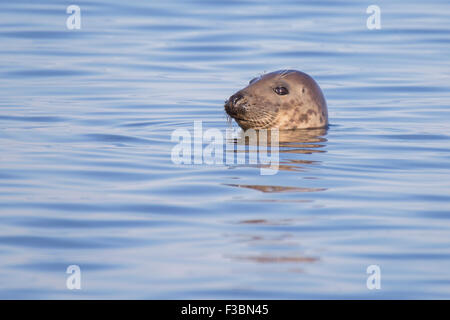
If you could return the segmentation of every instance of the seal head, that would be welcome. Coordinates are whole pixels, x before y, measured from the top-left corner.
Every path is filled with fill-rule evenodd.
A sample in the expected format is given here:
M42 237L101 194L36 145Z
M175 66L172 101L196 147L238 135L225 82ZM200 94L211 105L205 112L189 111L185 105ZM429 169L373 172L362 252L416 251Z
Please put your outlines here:
M277 128L281 130L317 128L323 128L328 126L328 115L326 101L320 88L316 82L308 75L302 72L294 70L281 70L266 74L251 80L248 86L232 95L225 103L225 112L236 121L240 127L245 130L250 128L259 129L266 129Z

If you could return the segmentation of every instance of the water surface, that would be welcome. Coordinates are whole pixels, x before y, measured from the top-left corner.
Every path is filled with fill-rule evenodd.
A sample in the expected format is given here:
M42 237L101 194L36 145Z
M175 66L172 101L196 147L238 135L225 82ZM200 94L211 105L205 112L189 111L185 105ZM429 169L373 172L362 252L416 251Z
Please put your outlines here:
M0 12L0 166L0 298L64 299L83 298L195 299L406 298L450 298L450 30L448 1L377 2L381 9L382 30L368 30L366 8L375 3L355 1L315 1L308 4L295 1L147 1L75 1L81 7L81 30L66 29L66 2L45 0L37 2L17 1L2 4ZM176 129L193 130L194 120L202 120L204 130L216 128L224 132L229 127L223 109L224 100L258 74L286 68L299 69L313 76L322 87L328 103L331 126L325 131L295 135L280 144L280 168L276 175L261 175L258 166L220 165L175 165L171 160L171 133ZM82 274L82 290L66 289L66 267L79 264ZM382 275L381 290L367 290L367 266L379 265Z

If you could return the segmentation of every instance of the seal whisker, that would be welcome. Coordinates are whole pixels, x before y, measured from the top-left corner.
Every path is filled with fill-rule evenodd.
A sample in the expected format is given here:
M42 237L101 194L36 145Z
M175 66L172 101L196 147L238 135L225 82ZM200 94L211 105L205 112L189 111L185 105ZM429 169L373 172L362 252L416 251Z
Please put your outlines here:
M288 69L284 70L280 75L280 78L283 78L292 73L294 71L292 71Z

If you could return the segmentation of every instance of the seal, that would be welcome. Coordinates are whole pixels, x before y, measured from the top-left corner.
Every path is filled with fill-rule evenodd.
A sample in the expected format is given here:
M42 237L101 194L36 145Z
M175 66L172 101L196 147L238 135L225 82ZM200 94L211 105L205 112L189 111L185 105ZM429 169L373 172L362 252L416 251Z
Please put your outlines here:
M239 126L245 130L250 128L257 129L268 129L277 128L281 130L324 128L328 126L328 114L326 102L322 92L320 88L313 78L305 73L295 70L281 70L265 74L250 81L248 86L232 95L225 103L225 110L227 114L237 122Z

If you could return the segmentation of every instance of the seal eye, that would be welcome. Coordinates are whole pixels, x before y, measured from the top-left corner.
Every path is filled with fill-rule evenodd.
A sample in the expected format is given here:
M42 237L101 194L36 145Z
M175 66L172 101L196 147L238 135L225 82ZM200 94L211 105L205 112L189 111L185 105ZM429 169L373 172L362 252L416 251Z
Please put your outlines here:
M274 89L275 93L277 93L279 95L285 95L289 93L288 89L284 87L277 87L275 88Z

